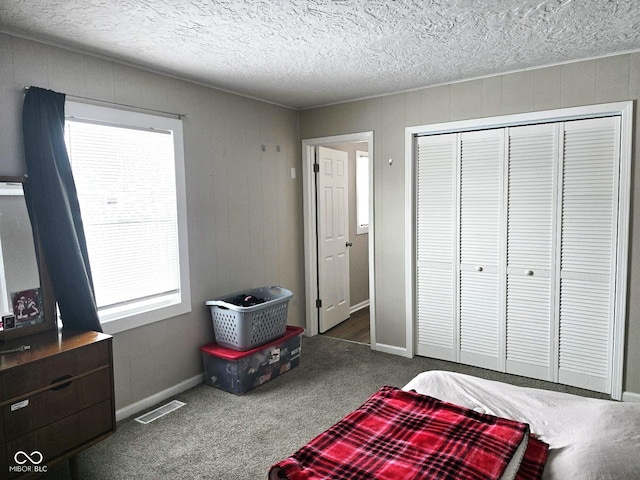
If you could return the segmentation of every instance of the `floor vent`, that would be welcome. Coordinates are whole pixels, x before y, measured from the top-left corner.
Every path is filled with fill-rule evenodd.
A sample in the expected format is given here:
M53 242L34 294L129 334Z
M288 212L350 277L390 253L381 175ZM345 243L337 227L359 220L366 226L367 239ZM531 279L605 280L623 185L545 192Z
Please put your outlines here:
M147 424L159 418L172 412L185 405L185 403L175 400L170 402L134 419L143 424Z

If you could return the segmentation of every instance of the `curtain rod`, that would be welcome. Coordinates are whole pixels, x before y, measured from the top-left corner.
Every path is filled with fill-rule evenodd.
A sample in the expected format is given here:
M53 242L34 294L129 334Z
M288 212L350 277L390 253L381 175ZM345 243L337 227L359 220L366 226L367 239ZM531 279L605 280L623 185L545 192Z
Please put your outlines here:
M179 119L187 118L189 116L186 114L176 113L136 106L127 104L123 104L104 100L94 99L87 97L65 94L66 98L72 100L76 100L87 101L96 104L108 105L122 107L133 110L144 112L148 112L152 113L161 114L165 116L171 116L175 117ZM25 86L22 88L25 93L29 90L30 86Z

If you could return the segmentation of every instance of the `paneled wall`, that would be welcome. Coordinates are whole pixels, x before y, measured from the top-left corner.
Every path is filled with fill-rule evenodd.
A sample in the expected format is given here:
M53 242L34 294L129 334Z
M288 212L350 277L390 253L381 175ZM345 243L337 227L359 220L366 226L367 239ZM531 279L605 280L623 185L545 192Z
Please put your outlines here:
M185 156L192 306L192 313L118 334L114 337L114 363L117 410L198 376L203 370L199 346L213 339L213 329L205 301L240 289L276 284L290 288L295 294L289 305L289 324L304 325L303 243L300 175L291 179L291 168L300 166L298 115L296 111L215 90L109 61L6 35L0 35L0 174L19 175L25 173L21 133L22 86L34 85L73 95L140 107L187 114L184 124Z
M404 127L507 114L626 100L635 100L634 158L640 138L638 123L640 119L637 102L640 97L640 52L632 53L467 81L336 105L305 110L300 113L300 131L302 139L374 130L375 153L376 299L377 316L376 330L377 342L404 348L406 344L404 301L405 297L404 198ZM626 363L624 390L640 394L640 210L632 207L629 291L627 322ZM636 206L640 182L640 169L633 167L632 206Z
M451 84L297 112L109 61L6 35L0 35L0 174L17 175L25 172L20 129L23 86L34 85L84 97L188 114L184 124L190 260L193 311L186 315L118 334L113 341L117 408L125 407L202 373L199 345L211 340L214 332L203 301L238 289L277 283L295 291L289 309L289 324L304 325L303 231L301 175L291 180L291 167L301 172L300 139L374 130L375 182L377 342L405 348L404 128L410 126L530 111L640 98L640 53L627 54ZM633 207L626 354L625 391L640 393L640 211ZM637 204L636 185L640 185L640 171L634 167L632 204ZM637 125L640 118L636 102L635 150L640 140Z

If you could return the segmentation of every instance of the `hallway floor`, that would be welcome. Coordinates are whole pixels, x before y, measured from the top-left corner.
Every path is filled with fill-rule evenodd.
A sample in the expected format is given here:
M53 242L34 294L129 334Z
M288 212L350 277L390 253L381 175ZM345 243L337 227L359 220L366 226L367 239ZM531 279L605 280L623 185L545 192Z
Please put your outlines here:
M348 319L324 333L323 335L335 338L352 341L357 343L370 344L370 317L369 306L353 313Z

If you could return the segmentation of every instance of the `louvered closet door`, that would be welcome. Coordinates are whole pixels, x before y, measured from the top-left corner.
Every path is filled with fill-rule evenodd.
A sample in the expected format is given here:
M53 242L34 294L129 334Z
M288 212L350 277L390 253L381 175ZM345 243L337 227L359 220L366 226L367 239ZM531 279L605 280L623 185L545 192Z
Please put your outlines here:
M459 291L459 362L494 369L502 369L500 349L502 334L500 330L501 301L500 294L500 233L502 194L502 169L504 153L504 129L461 133L460 174L460 209L459 232L460 264Z
M619 117L568 122L564 123L563 158L562 222L560 266L559 347L558 382L607 393L611 392L610 379L610 367L613 332L613 309L615 286L615 252L617 225L620 125Z
M506 332L506 372L546 380L553 380L553 326L554 298L552 294L556 279L552 275L555 252L554 207L556 203L556 170L558 151L557 133L559 129L554 123L508 128L508 140L507 247Z
M416 175L417 209L417 266L416 300L417 318L417 354L447 360L455 360L457 346L455 327L454 287L455 283L455 230L456 204L455 190L456 164L456 134L447 134L417 138L417 170Z

